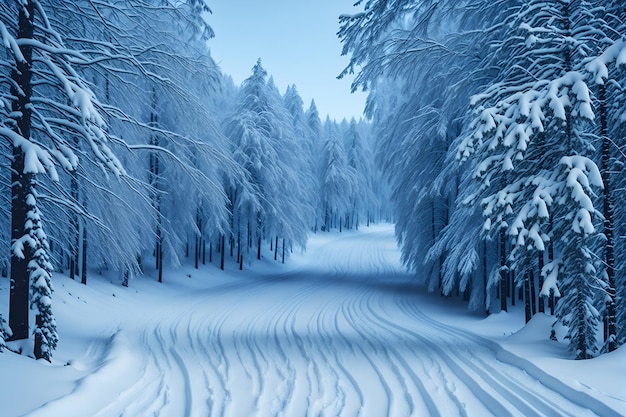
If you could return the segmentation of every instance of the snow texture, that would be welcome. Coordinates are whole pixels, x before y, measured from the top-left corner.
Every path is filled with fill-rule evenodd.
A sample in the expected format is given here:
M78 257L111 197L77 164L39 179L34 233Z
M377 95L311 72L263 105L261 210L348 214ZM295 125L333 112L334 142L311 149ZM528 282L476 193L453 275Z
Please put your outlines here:
M308 253L295 255L289 267L263 260L258 272L218 271L212 266L200 271L184 267L163 285L147 279L132 280L130 288L122 288L105 278L91 277L89 288L62 276L57 276L56 305L62 340L51 365L6 352L0 355L0 367L13 378L3 378L0 387L0 413L4 416L222 416L490 416L617 416L626 414L626 393L620 379L624 372L624 353L619 351L588 361L564 362L566 345L546 339L554 318L540 313L523 330L521 311L494 315L485 319L468 315L461 304L442 307L439 295L427 295L402 268L391 225L384 225L357 232L320 234L311 238Z

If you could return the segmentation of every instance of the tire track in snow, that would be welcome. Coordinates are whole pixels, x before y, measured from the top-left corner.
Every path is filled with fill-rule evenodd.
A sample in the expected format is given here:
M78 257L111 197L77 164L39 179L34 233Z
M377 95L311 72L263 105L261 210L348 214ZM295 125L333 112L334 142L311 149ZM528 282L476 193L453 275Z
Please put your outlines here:
M432 320L419 309L410 293L403 291L410 279L401 269L392 231L387 228L322 237L327 243L310 254L310 266L276 276L265 276L248 272L252 279L189 294L182 299L165 302L139 322L122 327L132 348L141 354L129 381L121 381L117 395L112 395L92 414L99 417L140 416L181 417L304 416L308 417L455 416L517 416L574 415L581 417L596 415L557 390L543 385L513 364L500 361L492 344L486 340ZM78 390L64 398L67 403L80 401L82 393ZM105 378L105 373L97 371L93 378Z
M444 337L452 337L462 346L472 347L472 349L459 349L455 350L444 348L449 354L449 359L465 367L469 373L475 375L475 379L486 381L487 385L499 387L498 393L502 395L508 400L513 402L522 413L514 413L511 415L569 415L584 416L607 415L619 415L602 404L598 404L597 411L589 409L589 402L593 403L598 401L587 401L583 404L579 403L580 399L573 396L564 397L561 392L568 389L552 389L531 376L523 369L518 368L514 364L501 362L496 357L496 346L492 342L481 337L441 323L427 316L415 306L405 300L400 304L405 312L410 312L412 319L429 325L427 334L431 334L430 340L439 340L438 346L445 346ZM471 360L461 355L459 351L467 353ZM438 333L432 334L434 328L438 329Z

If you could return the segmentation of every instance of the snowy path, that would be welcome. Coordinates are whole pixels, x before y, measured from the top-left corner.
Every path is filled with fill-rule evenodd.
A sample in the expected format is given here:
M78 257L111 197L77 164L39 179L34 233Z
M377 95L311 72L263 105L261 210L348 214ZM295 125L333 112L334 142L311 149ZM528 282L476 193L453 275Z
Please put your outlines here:
M415 290L407 282L408 276L401 270L390 227L328 239L323 246L312 247L290 272L275 276L256 276L160 303L141 317L130 318L111 339L102 363L68 395L51 402L28 416L189 416L480 416L609 416L618 414L591 398L570 395L566 387L545 386L518 367L498 360L494 343L428 318L415 303Z

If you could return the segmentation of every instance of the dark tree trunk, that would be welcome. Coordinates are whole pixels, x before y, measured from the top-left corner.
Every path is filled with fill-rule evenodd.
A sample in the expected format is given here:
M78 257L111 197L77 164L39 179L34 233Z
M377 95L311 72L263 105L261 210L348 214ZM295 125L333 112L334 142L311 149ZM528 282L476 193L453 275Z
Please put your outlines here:
M538 313L537 312L537 295L535 283L534 273L532 270L530 273L530 297L531 313L533 316Z
M163 278L163 239L162 222L160 184L160 157L155 149L150 154L150 165L149 180L150 184L153 188L153 204L156 215L156 233L155 256L155 266L158 272L158 282L161 283ZM157 95L156 88L153 88L152 106L150 116L150 126L155 129L158 125L157 102ZM150 138L151 145L156 147L160 146L158 134L153 132Z
M82 243L81 264L82 262L81 269L81 284L86 285L87 283L87 250L88 246L87 243L87 230L86 225L83 220L82 229Z
M128 268L125 268L122 281L122 286L124 287L128 287L129 283L129 272Z
M260 260L261 258L261 237L258 237L257 242L257 259Z
M617 349L617 313L616 294L614 244L614 220L612 187L610 175L610 141L608 135L608 131L606 101L606 86L602 83L599 93L601 134L602 140L601 151L602 155L601 160L601 173L604 187L603 194L603 206L605 245L605 256L607 283L606 317L607 325L607 332L606 339L608 352L611 352Z
M531 311L531 300L530 281L532 277L530 273L526 273L526 276L524 280L524 284L525 318L525 322L527 323L531 320L532 316Z
M509 278L508 287L510 291L511 301L511 306L515 306L516 304L516 297L518 297L518 289L515 284L514 271L509 271ZM522 287L519 290L523 291Z
M274 259L276 262L277 258L278 248L278 243L279 239L277 235L275 239L274 252Z
M221 240L220 249L221 247L220 256L220 269L223 270L224 270L224 266L225 250L224 246L225 244L225 236L223 233L221 236Z
M506 269L506 242L505 231L502 229L500 232L500 284L501 286L500 291L501 311L507 311L507 303L506 299L507 295L507 281L508 275Z
M488 304L488 276L487 269L488 271L487 260L487 242L483 238L483 287L484 285L483 292L485 312L485 315L489 315L489 309L487 308Z
M543 287L544 280L542 272L544 265L544 251L539 251L538 258L538 271L539 291L541 291ZM539 296L538 303L538 310L541 314L545 312L545 301L543 296Z
M158 268L158 282L161 283L163 282L163 254L162 245L160 241L158 247L159 252L157 270ZM160 238L159 241L161 240Z
M199 268L200 245L199 239L200 240L199 236L196 235L195 240L195 249L194 264L194 268L197 269Z
M238 231L237 238L237 262L241 262L240 261L242 257L241 242L241 240L240 231Z
M282 244L282 262L284 265L285 261L285 239L283 239Z
M201 243L202 260L202 264L205 265L206 263L206 239L203 237L202 236Z
M79 274L80 232L80 225L78 216L75 212L70 215L70 241L71 239L70 245L69 275L72 280ZM78 179L77 171L73 170L70 175L71 176L70 183L70 194L74 204L78 205L79 200ZM74 145L78 150L79 146L78 138L74 137Z
M19 257L11 250L10 292L9 309L9 326L12 332L11 340L27 339L29 335L29 285L30 277L28 265L33 256L32 249L28 245L24 245L24 257ZM31 110L30 105L32 93L32 47L24 45L20 47L25 62L15 61L15 67L11 72L12 83L10 88L11 94L14 98L12 105L12 115L15 119L14 131L28 141L31 133ZM13 147L13 158L11 162L11 228L11 240L13 244L27 233L26 227L28 210L27 197L33 193L34 183L34 174L24 172L24 150L19 147ZM25 5L19 7L19 18L18 39L32 39L34 32L34 5L33 1L27 1Z

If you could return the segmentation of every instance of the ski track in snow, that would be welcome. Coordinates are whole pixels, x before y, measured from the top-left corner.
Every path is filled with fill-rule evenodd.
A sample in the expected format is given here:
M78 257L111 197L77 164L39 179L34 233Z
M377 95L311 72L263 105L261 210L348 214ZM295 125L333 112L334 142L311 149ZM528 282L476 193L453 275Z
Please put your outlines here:
M310 266L273 276L259 276L242 284L225 285L156 306L135 328L123 326L112 338L105 362L77 384L75 391L27 415L71 415L68 411L82 404L76 415L113 416L231 417L248 416L395 416L606 416L619 415L598 401L553 382L548 387L522 369L510 355L500 360L496 343L428 318L414 301L408 275L401 270L391 228L376 228L368 231L343 235L311 253ZM99 394L99 401L90 401L94 388L108 386Z

